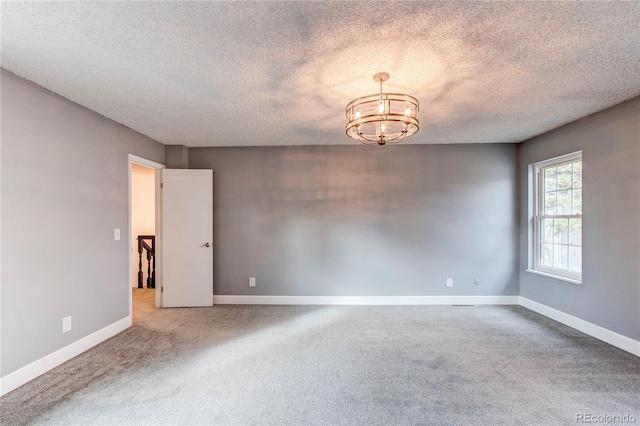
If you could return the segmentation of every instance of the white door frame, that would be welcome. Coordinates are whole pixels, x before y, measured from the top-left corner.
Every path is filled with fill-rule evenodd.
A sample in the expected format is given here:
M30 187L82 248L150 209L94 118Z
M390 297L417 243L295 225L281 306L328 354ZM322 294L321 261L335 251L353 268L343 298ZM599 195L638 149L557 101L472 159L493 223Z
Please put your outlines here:
M128 249L129 267L129 271L127 283L129 298L129 317L132 318L132 271L132 251L131 247L132 235L132 164L136 164L155 169L155 210L156 260L161 259L162 251L162 234L160 225L162 221L161 190L160 186L161 178L159 170L164 169L165 165L128 153L128 199L129 203L128 208L128 241L127 245ZM162 307L162 262L157 262L155 273L156 281L155 296L155 307Z

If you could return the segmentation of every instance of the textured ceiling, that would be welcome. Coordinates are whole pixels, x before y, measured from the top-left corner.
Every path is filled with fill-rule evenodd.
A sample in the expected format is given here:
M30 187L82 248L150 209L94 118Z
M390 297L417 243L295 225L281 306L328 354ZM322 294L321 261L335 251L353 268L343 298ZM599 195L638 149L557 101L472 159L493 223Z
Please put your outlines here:
M344 136L344 108L351 99L379 91L371 75L382 70L391 73L391 80L384 85L385 91L405 92L419 98L421 131L403 143L470 143L519 142L640 94L640 2L170 2L1 2L2 67L165 144L182 144L190 146L333 145L358 143Z

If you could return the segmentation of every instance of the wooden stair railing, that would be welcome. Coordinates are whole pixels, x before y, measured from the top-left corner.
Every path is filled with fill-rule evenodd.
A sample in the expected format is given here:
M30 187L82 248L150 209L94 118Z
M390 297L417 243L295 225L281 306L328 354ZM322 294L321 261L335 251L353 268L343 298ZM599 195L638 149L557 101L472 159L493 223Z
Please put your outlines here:
M139 264L138 279L138 288L144 288L143 284L142 257L143 251L146 250L146 256L148 264L147 267L147 280L146 284L147 288L155 288L155 270L156 266L155 261L155 235L140 235L137 237L138 243ZM146 240L150 240L151 245L148 244Z

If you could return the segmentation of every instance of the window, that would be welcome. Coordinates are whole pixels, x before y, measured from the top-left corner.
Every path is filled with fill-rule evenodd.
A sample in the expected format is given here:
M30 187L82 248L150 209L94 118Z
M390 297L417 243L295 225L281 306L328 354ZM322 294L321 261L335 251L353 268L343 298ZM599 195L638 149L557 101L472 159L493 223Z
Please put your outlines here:
M582 275L582 156L579 152L572 154L538 163L534 165L534 205L533 271L580 283Z

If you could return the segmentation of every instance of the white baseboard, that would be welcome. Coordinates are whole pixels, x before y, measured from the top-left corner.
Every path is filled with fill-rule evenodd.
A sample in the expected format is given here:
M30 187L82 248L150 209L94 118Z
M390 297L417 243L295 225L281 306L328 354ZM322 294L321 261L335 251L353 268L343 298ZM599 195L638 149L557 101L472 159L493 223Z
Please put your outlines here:
M640 341L627 337L589 322L524 297L520 297L520 304L524 307L582 332L612 345L638 356L640 356Z
M6 394L52 369L104 341L131 326L132 322L132 317L128 316L95 332L73 343L31 363L1 378L0 379L0 396Z
M214 304L240 304L263 305L518 305L520 297L516 296L271 296L237 295L214 295Z

